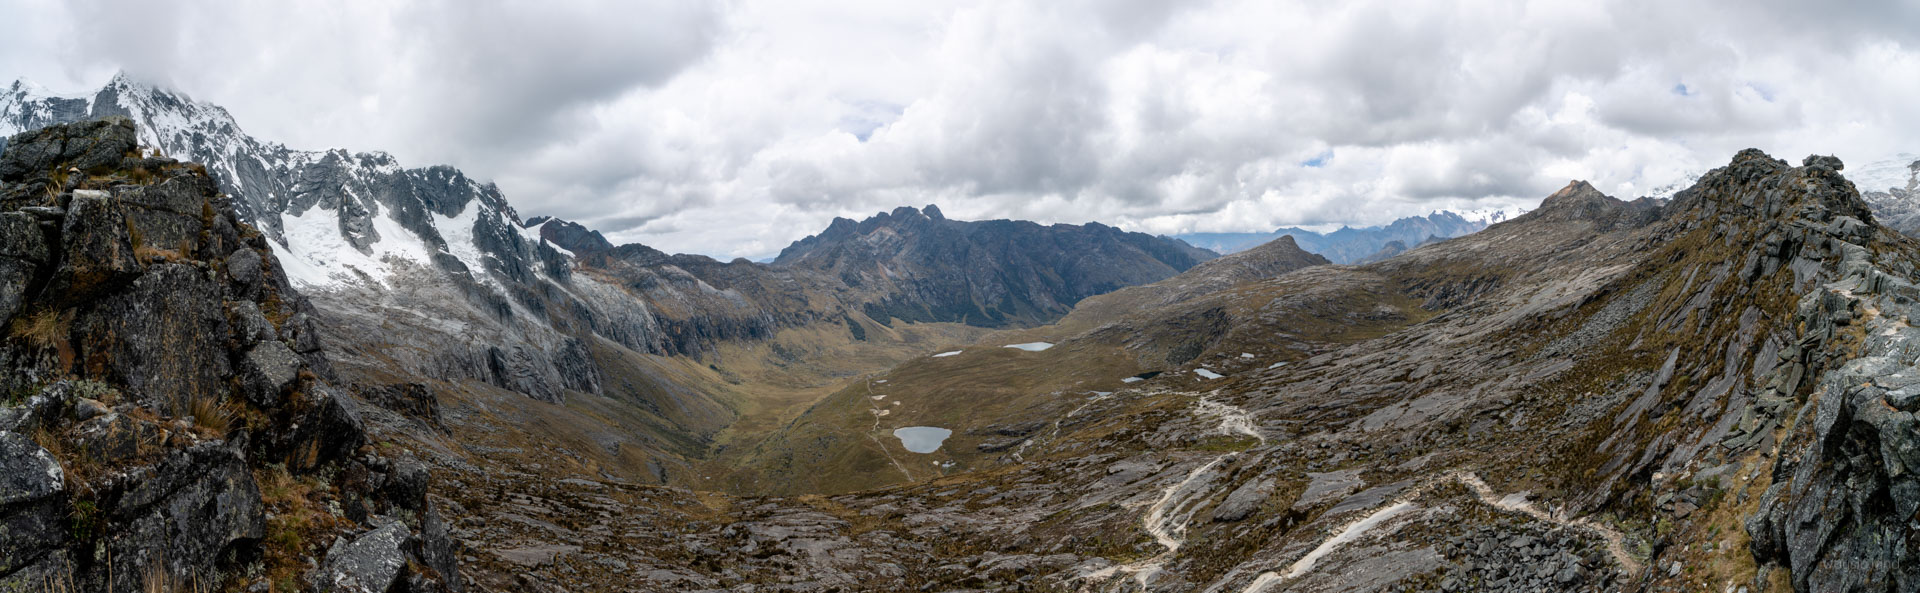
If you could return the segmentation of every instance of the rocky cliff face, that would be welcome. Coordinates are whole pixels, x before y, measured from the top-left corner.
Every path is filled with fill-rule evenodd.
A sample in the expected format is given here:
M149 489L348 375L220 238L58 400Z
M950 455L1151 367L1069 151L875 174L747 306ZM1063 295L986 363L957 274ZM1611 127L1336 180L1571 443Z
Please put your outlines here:
M479 380L553 402L566 388L597 393L597 378L580 354L585 348L578 338L556 330L543 313L549 309L576 310L556 284L571 272L566 258L525 227L495 186L476 182L451 167L404 168L388 154L296 150L247 135L223 108L120 75L92 95L58 96L16 81L0 99L0 132L31 130L49 124L120 115L139 123L138 142L143 150L198 162L231 202L236 220L258 228L284 266L283 277L314 297L318 314L358 319L366 299L389 303L420 315L481 328L470 336L456 333L421 339L406 356L378 362L406 375ZM328 335L365 348L368 331L352 330ZM362 348L341 348L347 356Z
M1801 207L1802 215L1768 233L1765 242L1778 256L1762 265L1792 269L1796 286L1805 288L1793 313L1799 339L1780 355L1785 371L1760 400L1801 404L1795 421L1782 435L1781 454L1771 467L1772 481L1746 525L1757 562L1786 571L1798 591L1905 591L1920 588L1920 488L1912 469L1920 466L1920 434L1912 414L1920 408L1910 387L1920 373L1920 356L1914 352L1920 334L1909 327L1919 313L1920 291L1913 286L1920 245L1875 223L1868 206L1838 174L1842 164L1829 157L1810 157L1802 169L1788 169L1784 163L1760 161L1749 174L1762 175L1771 192L1753 197L1773 209ZM1800 205L1784 199L1774 192L1806 195Z
M853 288L878 287L881 297L861 304L869 316L884 323L891 319L920 322L945 321L990 327L1039 324L1059 318L1085 297L1168 278L1216 255L1175 240L1124 231L1097 224L1044 226L1029 222L1004 220L967 222L946 219L935 206L919 210L907 206L857 222L839 218L822 234L801 239L781 252L774 264L831 274Z
M66 590L293 589L303 582L333 591L460 590L461 584L436 508L427 502L428 471L410 458L388 458L370 451L356 403L330 385L330 362L320 347L312 307L293 289L266 236L245 222L202 167L138 155L134 123L123 117L55 126L10 137L0 163L0 321L7 330L0 346L0 467L0 590Z

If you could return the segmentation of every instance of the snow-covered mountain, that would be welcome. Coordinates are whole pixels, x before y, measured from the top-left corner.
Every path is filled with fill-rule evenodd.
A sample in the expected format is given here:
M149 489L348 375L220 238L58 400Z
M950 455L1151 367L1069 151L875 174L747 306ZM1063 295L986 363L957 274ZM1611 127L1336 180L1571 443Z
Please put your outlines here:
M224 108L119 74L95 93L57 94L26 81L12 82L0 96L0 137L57 123L118 115L135 121L142 150L204 165L233 203L238 215L266 235L285 275L323 311L344 322L330 325L329 330L374 336L390 333L378 354L414 375L477 379L543 399L558 399L562 389L599 392L597 373L590 368L581 332L562 331L547 309L591 310L560 285L572 274L570 258L524 226L495 185L477 182L451 167L405 168L387 153L300 150L248 136ZM423 329L398 340L400 333L376 330L404 322ZM621 304L622 309L645 309L644 305Z
M401 267L414 266L434 269L497 292L503 282L534 282L541 273L538 235L522 228L516 213L493 184L482 184L449 167L405 168L387 153L298 150L247 135L224 108L119 74L95 93L62 95L25 81L14 82L0 98L0 136L57 123L113 115L127 115L138 124L141 144L173 158L201 163L218 180L242 217L273 239L275 249L295 284L311 292L361 283L389 284Z
M1848 164L1842 175L1854 182L1859 192L1886 192L1897 190L1910 193L1920 191L1920 154L1902 153L1891 157L1860 164Z
M1101 272L1146 270L1108 283L1045 265L1055 235L1124 236L1107 226L1056 227L965 260L946 257L921 268L881 268L872 278L857 270L717 261L698 255L669 255L642 245L612 245L591 231L567 221L540 218L523 223L498 189L449 167L406 168L386 153L300 150L248 136L225 109L121 74L92 93L59 94L19 81L0 96L0 137L52 124L116 115L134 119L143 149L202 164L231 199L238 216L265 234L284 273L318 310L340 367L370 382L402 377L479 381L553 402L570 390L645 401L661 414L660 425L713 428L726 409L695 390L658 388L667 357L706 357L724 343L761 343L788 329L832 324L853 341L891 342L901 353L917 349L912 335L878 331L895 319L946 323L1044 323L1063 313L1045 304L1164 278L1190 266L1192 261L1169 267L1146 250L1116 247L1125 241L1096 242L1078 262L1105 261ZM1095 288L1060 293L1009 289L974 274L981 269L1004 270L1015 286L1038 286L1031 278L1069 277ZM988 293L979 303L1005 316L977 316L938 304L956 283Z
M1842 173L1852 181L1881 223L1907 234L1920 236L1920 155L1907 153L1858 165L1850 165Z

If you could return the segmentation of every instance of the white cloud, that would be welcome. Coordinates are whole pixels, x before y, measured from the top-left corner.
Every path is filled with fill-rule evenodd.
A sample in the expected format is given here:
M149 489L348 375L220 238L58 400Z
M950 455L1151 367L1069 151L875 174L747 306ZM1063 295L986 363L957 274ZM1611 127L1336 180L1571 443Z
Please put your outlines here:
M962 2L792 1L561 3L143 3L0 0L0 12L42 25L0 41L0 66L70 89L95 84L122 67L228 106L254 134L298 146L389 150L410 164L450 163L499 182L524 214L554 214L669 251L762 257L840 217L937 202L950 217L1105 222L1148 232L1263 230L1283 225L1372 224L1436 209L1530 205L1575 176L1624 198L1725 161L1737 149L1756 146L1788 159L1819 151L1856 161L1914 149L1910 131L1920 127L1911 99L1920 95L1920 9L1910 3L1743 1L1659 2L1298 0Z

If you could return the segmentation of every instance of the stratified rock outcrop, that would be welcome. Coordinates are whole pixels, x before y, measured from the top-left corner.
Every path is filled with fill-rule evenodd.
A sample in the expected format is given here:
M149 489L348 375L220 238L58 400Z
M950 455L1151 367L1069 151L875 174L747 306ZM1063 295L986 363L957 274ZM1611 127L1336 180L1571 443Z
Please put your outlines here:
M1920 331L1911 326L1920 318L1920 288L1915 288L1916 244L1877 225L1851 184L1838 177L1842 164L1834 157L1810 157L1796 170L1776 161L1748 160L1731 174L1757 177L1769 191L1750 196L1771 210L1799 208L1799 215L1767 235L1768 256L1748 268L1791 270L1798 286L1808 289L1799 299L1795 323L1801 330L1800 340L1780 355L1787 375L1764 400L1802 403L1772 468L1772 481L1746 525L1757 562L1786 569L1797 591L1911 591L1920 589L1920 474L1920 431L1913 415L1920 407Z
M13 136L0 158L0 272L0 376L0 469L0 590L154 590L286 587L302 579L333 537L352 537L374 521L416 543L400 553L402 568L369 591L389 591L404 580L412 590L443 590L458 583L443 524L424 530L426 473L416 461L387 459L371 451L355 401L329 386L330 363L318 344L311 306L292 289L262 234L243 222L200 166L138 155L132 121L115 117ZM421 554L438 549L430 564Z

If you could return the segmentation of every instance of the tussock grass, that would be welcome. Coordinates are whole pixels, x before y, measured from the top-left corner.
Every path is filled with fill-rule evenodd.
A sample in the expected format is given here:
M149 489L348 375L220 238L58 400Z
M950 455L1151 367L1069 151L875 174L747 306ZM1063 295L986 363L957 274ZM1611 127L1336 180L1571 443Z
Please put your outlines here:
M54 349L65 343L70 332L73 318L70 312L65 313L51 310L44 310L31 315L17 318L12 323L12 333L37 347L44 349Z
M231 410L221 404L216 396L192 397L187 406L188 414L192 417L195 428L201 430L206 436L224 437L230 428L235 416Z
M305 559L310 556L306 548L312 545L323 545L324 535L335 527L335 520L313 500L312 495L325 487L313 477L294 477L284 465L276 464L255 472L255 479L259 486L263 502L270 511L265 537L261 544L268 579L274 592L300 591L298 576L306 570Z

